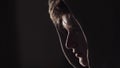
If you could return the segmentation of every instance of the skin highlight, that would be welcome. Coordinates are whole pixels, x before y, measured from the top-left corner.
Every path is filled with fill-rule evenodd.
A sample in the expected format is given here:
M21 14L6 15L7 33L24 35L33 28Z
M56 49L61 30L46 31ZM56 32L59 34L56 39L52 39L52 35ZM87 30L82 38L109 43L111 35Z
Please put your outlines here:
M73 64L72 63L69 59L64 50L65 48L63 48L63 46L67 47L66 48L66 49L71 50L73 51L71 51L78 60L78 62L81 66L86 68L90 68L89 64L88 55L88 48L87 39L83 30L81 26L74 16L70 11L63 1L64 0L49 0L49 11L50 17L53 22L53 24L54 24L57 31L58 35L60 39L60 43L61 43L63 52L69 63L75 68L79 68L81 67L77 67ZM60 37L60 32L63 32L64 35L64 33L63 30L65 30L67 35L66 36L65 43L62 42L63 40L61 35Z

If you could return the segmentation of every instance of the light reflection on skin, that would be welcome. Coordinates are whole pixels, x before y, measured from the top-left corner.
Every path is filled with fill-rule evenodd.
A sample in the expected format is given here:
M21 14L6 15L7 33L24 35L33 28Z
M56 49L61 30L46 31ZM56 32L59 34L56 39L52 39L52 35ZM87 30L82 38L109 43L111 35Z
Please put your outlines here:
M78 60L80 65L83 67L90 68L89 64L88 55L88 49L87 40L85 35L81 26L74 16L72 14L68 8L67 7L62 0L49 0L49 11L50 17L53 22L53 23L55 26L59 36L60 40L64 41L64 38L63 40L61 35L60 37L60 32L63 32L61 33L66 34L62 31L65 30L67 33L65 43L62 44L62 41L61 44L63 48L64 46L67 47L62 49L67 50L71 50L69 49L73 50L71 51ZM70 64L72 64L72 63L68 57L67 57L68 55L64 53L66 57ZM73 66L76 68L78 67Z

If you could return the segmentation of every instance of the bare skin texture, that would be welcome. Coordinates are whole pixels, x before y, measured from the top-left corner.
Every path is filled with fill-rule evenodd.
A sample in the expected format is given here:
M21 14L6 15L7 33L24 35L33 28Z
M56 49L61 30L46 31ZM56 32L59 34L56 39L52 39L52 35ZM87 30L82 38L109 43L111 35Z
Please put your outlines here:
M74 16L70 11L68 7L64 2L64 0L49 0L49 11L50 17L53 23L54 24L59 37L61 45L61 47L66 58L71 65L75 68L90 68L89 64L88 55L88 48L87 39L80 24L76 19Z

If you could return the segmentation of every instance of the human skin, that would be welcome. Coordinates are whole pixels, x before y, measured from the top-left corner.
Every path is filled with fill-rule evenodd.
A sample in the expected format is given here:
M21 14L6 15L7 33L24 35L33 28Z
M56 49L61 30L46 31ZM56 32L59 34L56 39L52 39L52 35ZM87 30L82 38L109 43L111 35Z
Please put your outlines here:
M68 7L64 2L63 0L49 0L49 12L51 20L52 20L58 34L60 41L63 52L68 61L73 67L78 68L89 68L88 52L88 46L87 39L83 30L80 24L74 16L70 11ZM78 63L79 65L76 64Z

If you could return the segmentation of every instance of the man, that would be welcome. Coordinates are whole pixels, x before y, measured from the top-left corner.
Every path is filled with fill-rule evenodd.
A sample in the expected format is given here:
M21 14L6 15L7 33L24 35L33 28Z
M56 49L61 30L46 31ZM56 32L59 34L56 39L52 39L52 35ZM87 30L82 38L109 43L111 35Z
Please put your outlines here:
M119 6L119 3L114 1L100 0L101 1L91 0L49 0L49 10L50 16L55 26L61 40L62 49L67 59L72 66L76 68L115 68L119 68L119 57L120 57L119 53L116 53L120 50L118 44L119 46L119 32L120 34L119 27L119 23L118 25L120 15L119 10L120 10L118 6ZM75 57L76 54L77 57ZM114 3L115 5L112 4ZM74 54L75 52L75 55Z
M70 64L74 66L72 67L76 67L79 68L81 64L82 67L89 67L88 52L87 40L83 30L82 29L81 25L79 23L73 15L69 8L68 7L65 3L64 1L60 0L49 0L49 9L50 17L52 20L58 32L60 40L61 40L61 43L63 51ZM76 59L76 61L73 60Z

